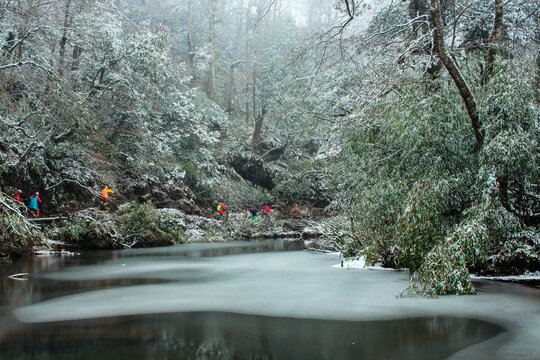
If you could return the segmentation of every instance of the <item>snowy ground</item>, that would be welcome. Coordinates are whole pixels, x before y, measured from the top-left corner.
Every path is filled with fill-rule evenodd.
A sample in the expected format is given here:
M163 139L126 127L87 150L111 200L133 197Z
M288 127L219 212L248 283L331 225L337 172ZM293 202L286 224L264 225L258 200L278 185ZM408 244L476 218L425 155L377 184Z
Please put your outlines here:
M525 282L540 281L540 270L535 272L527 272L521 275L503 276L485 276L471 275L472 280L491 280L513 282ZM344 260L343 263L336 264L333 266L347 270L354 269L358 270L361 269L378 270L395 271L394 269L388 268L384 268L378 265L372 266L366 266L366 260L363 256L356 259L352 259ZM339 256L339 253L334 253L338 256Z
M507 276L475 276L477 275L470 276L474 279L493 280L503 281L516 282L517 282L540 281L540 271L536 271L538 272L525 272L527 273L521 275Z
M49 280L94 281L120 279L154 279L157 283L103 289L60 297L20 308L15 311L17 318L25 322L44 322L134 314L200 311L218 311L275 316L345 320L378 320L425 316L453 316L485 320L502 326L508 330L495 338L467 348L455 354L451 359L470 359L479 354L490 359L532 359L538 356L538 345L540 341L540 291L523 285L477 280L477 296L442 296L435 300L414 296L399 298L395 296L409 284L407 272L381 271L372 269L353 269L362 263L345 263L347 271L335 266L339 261L337 254L318 254L306 252L276 252L193 258L183 258L185 249L203 252L213 246L225 247L229 244L192 244L182 247L133 251L133 256L121 257L99 265L75 267L58 272L38 275Z
M342 264L341 262L332 266L340 268L347 270L354 269L358 270L361 269L375 270L386 271L396 271L395 269L385 268L379 265L367 266L366 261L364 255L362 257L355 259L344 260ZM339 256L339 253L333 253L337 256Z

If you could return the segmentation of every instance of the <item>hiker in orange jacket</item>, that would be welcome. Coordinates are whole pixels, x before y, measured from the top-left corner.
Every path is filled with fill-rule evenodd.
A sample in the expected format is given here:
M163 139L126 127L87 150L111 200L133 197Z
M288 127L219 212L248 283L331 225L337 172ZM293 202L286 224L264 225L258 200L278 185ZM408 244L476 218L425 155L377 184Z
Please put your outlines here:
M102 189L100 195L101 193L102 201L102 202L104 206L108 206L108 199L109 193L112 193L112 190L109 189L107 185L106 185L104 189Z

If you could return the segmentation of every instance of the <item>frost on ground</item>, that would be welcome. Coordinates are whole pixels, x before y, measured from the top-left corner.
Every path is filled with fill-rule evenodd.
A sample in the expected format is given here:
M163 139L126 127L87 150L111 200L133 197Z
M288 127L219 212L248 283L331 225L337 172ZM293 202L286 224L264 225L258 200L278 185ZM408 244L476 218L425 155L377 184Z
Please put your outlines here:
M491 280L508 281L512 282L527 281L540 281L540 271L532 272L528 271L521 275L499 276L483 276L471 275L471 278L476 279Z
M62 249L60 250L38 250L33 253L37 256L50 256L54 255L65 256L71 256L80 255L80 253L69 251Z
M361 257L351 259L343 260L343 262L338 264L333 265L333 267L341 268L349 270L350 269L360 269L379 270L392 271L396 271L395 269L382 267L378 262L377 264L370 266L366 266L366 260L365 256L361 256Z
M221 222L217 220L195 215L185 215L186 224L186 228L185 232L189 238L189 242L196 242L200 241L206 237L204 236L208 236L208 230L215 229L221 226Z

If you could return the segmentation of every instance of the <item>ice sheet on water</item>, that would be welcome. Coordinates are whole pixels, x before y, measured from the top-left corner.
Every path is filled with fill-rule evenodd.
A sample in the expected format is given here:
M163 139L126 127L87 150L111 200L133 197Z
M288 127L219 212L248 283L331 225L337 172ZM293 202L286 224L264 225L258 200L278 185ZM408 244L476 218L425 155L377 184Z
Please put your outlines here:
M540 342L540 305L537 289L516 287L512 284L496 284L487 281L481 282L477 296L443 296L436 300L430 300L415 296L396 298L396 294L409 284L408 274L404 272L374 271L346 271L333 267L339 260L337 254L317 254L305 252L275 252L206 257L184 257L187 251L201 251L207 247L190 246L182 249L155 249L122 253L115 259L106 263L86 267L70 268L59 272L43 275L50 279L85 281L109 279L142 278L163 279L169 281L146 285L128 285L90 291L33 304L16 310L17 319L27 322L44 322L105 317L135 314L216 311L287 317L358 320L377 320L424 316L457 316L484 319L512 329L512 336L519 336L518 346L508 345L505 351L531 352L531 345ZM526 296L515 296L514 289L529 291ZM216 244L208 246L226 246L228 244Z

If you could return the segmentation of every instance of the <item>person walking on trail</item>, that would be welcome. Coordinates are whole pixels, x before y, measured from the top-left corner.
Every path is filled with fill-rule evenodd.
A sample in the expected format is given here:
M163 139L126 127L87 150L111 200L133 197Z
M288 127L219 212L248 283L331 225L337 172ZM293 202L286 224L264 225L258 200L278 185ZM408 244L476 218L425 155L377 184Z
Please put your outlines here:
M292 216L293 218L292 222L295 223L296 223L297 218L299 218L301 213L299 208L298 204L294 204L294 206L292 210Z
M38 203L42 203L42 201L39 196L39 192L37 190L30 198L28 204L28 208L34 211L36 216L40 216L39 215Z
M217 207L218 215L218 219L222 221L225 208L227 208L227 206L222 202L220 202Z
M270 213L270 209L268 205L265 204L263 207L262 211L263 215L268 215Z
M13 198L14 198L14 205L20 204L21 202L21 200L22 190L18 189L16 193Z
M109 189L107 185L106 185L104 189L102 189L100 194L102 198L102 202L104 206L108 206L108 197L111 192L112 194L112 190Z
M255 220L257 216L257 210L255 206L255 205L252 204L249 209L250 212L252 217L250 218L253 220Z

